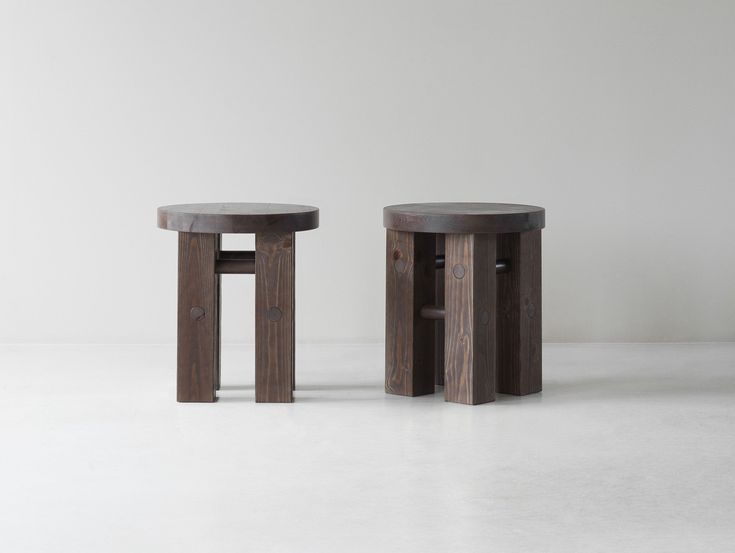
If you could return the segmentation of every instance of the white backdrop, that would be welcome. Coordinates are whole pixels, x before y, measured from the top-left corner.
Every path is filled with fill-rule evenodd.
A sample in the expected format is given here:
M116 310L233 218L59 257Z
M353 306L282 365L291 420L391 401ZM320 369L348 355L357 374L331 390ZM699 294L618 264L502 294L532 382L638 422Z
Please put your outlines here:
M538 204L548 208L544 239L544 332L546 341L735 340L735 220L735 2L570 2L350 1L230 2L213 1L35 2L0 0L0 278L3 293L0 342L171 342L175 339L176 235L155 228L155 208L160 204L211 201L265 201L315 204L321 208L321 229L297 235L297 336L305 341L378 341L384 336L384 237L380 208L389 203L428 201L496 201ZM225 278L223 335L226 340L253 340L253 277ZM248 247L250 238L226 237L225 247Z

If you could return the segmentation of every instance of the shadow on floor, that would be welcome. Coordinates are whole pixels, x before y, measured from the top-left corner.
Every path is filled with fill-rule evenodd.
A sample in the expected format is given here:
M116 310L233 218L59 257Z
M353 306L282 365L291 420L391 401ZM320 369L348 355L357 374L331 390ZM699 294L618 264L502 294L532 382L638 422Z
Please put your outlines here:
M588 376L572 379L545 378L544 383L544 396L548 400L592 397L596 398L653 397L718 396L735 394L735 372L731 375L708 376L704 379L698 376L694 369L689 379L681 376L655 375L620 375Z
M303 391L322 391L326 390L335 391L348 391L371 390L382 390L383 386L382 382L375 384L371 383L353 384L325 384L303 385L297 385L295 389Z
M349 384L321 384L297 385L295 392L295 403L325 401L329 402L352 401L374 401L382 397L383 387L382 382L374 384L363 383ZM255 402L254 385L221 385L220 392L252 392L246 395L232 395L218 396L218 402ZM368 396L356 397L352 394L346 394L342 396L331 392L364 392L368 391L375 392L375 396ZM330 394L326 396L313 396L312 392L325 392ZM301 396L300 393L310 393L306 396Z
M497 394L495 402L510 405L516 403L531 403L545 401L599 399L714 396L735 395L735 371L732 376L728 375L711 376L705 379L698 379L695 371L687 380L681 376L653 375L638 375L622 374L616 377L612 375L588 376L576 378L545 378L543 392L524 396ZM297 386L295 393L297 402L381 401L385 398L400 397L384 394L382 383L358 383L354 384L313 384ZM254 392L245 396L230 396L218 397L219 402L254 402ZM254 385L222 385L221 392L253 392ZM406 399L433 398L439 401L443 395L443 387L437 386L434 394ZM336 395L331 392L375 392L375 395L356 397L351 394ZM314 396L312 392L328 392L327 396ZM311 395L300 396L299 392L307 392Z

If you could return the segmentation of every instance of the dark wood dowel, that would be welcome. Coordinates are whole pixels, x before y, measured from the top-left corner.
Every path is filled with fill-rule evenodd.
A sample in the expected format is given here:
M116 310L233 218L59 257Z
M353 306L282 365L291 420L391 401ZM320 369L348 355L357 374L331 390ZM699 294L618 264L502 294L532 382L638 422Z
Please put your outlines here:
M251 251L219 251L215 265L215 270L217 274L255 274L255 252Z
M425 319L436 320L443 320L445 317L445 308L440 306L431 305L427 305L421 308L420 313L421 317Z
M250 260L255 260L255 251L220 251L217 257L218 260L237 260L241 261Z
M496 261L496 274L509 272L510 268L509 260L505 259L500 259ZM445 255L437 255L436 257L435 266L437 269L441 269L445 268Z
M218 274L255 274L255 260L217 260L215 266L215 272Z

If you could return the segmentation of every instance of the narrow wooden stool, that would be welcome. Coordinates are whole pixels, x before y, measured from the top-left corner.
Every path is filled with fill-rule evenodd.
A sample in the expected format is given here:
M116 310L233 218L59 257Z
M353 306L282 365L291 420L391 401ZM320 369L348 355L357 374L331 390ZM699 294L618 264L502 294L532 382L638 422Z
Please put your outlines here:
M220 274L255 274L256 285L255 342L256 402L292 402L294 385L295 232L318 228L319 212L316 207L284 204L230 203L166 205L158 209L158 228L179 231L177 374L177 402L215 402L220 383ZM222 233L255 233L256 251L221 251L221 237Z
M494 401L496 392L523 395L541 391L541 230L545 224L545 209L536 206L486 203L425 203L388 206L384 208L384 225L387 230L386 296L386 364L385 387L387 393L414 396L433 393L435 385L444 385L445 400L459 403L476 404Z

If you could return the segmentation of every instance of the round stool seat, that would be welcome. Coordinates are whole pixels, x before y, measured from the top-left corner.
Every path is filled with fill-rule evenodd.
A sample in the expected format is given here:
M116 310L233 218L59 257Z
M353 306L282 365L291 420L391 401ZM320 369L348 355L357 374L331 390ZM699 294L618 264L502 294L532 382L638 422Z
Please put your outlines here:
M200 203L163 206L158 208L158 228L182 232L205 233L254 233L266 231L303 231L317 228L319 224L319 209L312 206L285 204L258 203Z
M383 223L386 228L399 231L450 234L474 234L485 233L492 234L513 233L541 229L545 224L545 208L529 205L490 203L416 203L387 206L383 211Z

